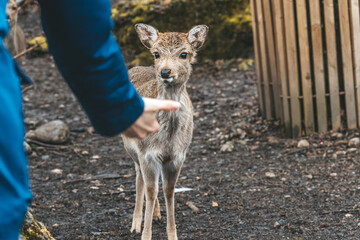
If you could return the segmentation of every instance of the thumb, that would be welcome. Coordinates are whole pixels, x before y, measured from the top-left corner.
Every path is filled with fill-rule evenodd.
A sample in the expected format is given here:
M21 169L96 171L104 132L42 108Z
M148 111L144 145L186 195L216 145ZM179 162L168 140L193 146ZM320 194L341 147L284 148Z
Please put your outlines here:
M181 105L180 103L175 101L169 100L163 100L148 98L143 98L144 103L145 105L144 109L145 113L147 110L148 112L155 111L162 111L160 110L166 111L170 111L179 109Z

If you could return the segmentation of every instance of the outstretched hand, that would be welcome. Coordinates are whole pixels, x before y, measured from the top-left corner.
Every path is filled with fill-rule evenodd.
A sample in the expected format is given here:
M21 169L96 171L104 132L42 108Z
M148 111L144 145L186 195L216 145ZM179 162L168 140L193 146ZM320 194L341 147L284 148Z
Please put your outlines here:
M160 126L156 118L156 113L159 111L171 111L176 110L180 108L180 103L175 101L169 100L162 100L147 98L143 98L144 104L144 111L140 117L136 121L136 122L123 132L121 133L128 137L143 139L150 134L158 131Z

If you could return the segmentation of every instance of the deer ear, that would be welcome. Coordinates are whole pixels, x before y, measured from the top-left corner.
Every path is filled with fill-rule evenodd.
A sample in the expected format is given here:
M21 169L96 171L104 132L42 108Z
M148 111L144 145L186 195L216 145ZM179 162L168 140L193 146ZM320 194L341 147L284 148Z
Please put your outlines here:
M145 47L150 48L152 47L152 45L158 38L159 33L157 29L149 25L140 23L141 24L136 24L135 27L136 30L141 42L142 42Z
M187 34L188 41L189 41L194 48L196 50L197 50L202 47L206 39L209 28L205 25L200 25L193 27Z

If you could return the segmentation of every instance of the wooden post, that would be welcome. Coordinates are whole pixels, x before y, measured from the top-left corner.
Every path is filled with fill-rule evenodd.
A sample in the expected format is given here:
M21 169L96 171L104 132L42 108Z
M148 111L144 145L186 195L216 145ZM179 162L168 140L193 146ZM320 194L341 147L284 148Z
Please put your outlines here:
M355 86L355 92L357 108L357 123L359 128L360 126L360 27L359 6L359 0L350 0L351 25L351 29L353 49L354 70Z
M314 68L314 76L316 92L316 103L318 127L318 131L322 133L327 131L327 106L325 94L326 94L325 84L324 61L324 53L323 40L321 24L320 0L313 0L309 1L310 5L311 30L312 40L312 52Z
M290 113L288 95L289 97L288 86L288 78L287 57L285 35L284 22L283 7L282 0L273 0L273 6L275 18L276 40L276 48L278 64L278 74L280 82L281 87L282 103L282 117L285 128L285 132L286 136L291 137L291 118Z
M267 40L267 44L269 57L270 72L274 102L275 118L279 119L280 117L280 93L278 81L277 70L277 64L275 46L274 39L273 18L271 9L271 2L267 0L263 0L263 6L264 10L265 22Z
M354 129L357 127L356 112L356 106L354 86L353 62L352 55L352 49L350 29L350 24L349 9L348 0L342 0L338 2L339 8L340 31L341 41L343 74L345 90L346 111L347 129Z
M294 4L294 0L287 0L283 1L284 5L285 28L286 36L286 43L288 66L288 71L290 94L291 113L292 119L292 137L299 137L302 131L301 120L301 115L299 95L299 85L298 62L297 58L298 54L297 48L296 29L295 21Z
M305 133L308 135L315 131L314 119L313 100L312 81L310 60L309 37L309 33L307 18L307 11L306 0L296 0L297 19L298 19L297 23L299 38L299 46L301 73L302 92L303 94L304 113Z
M264 87L265 107L265 111L266 119L270 120L273 119L272 113L273 105L272 103L273 101L271 97L270 90L270 84L269 63L269 59L266 38L266 32L264 22L263 8L262 1L258 0L256 3L258 25L259 35L261 61L262 73Z
M255 59L257 80L257 84L258 94L259 100L260 110L263 116L266 116L265 113L264 103L262 89L262 80L263 78L261 68L262 70L260 58L261 59L259 42L258 33L257 12L257 9L255 0L251 0L250 2L252 11L252 21L253 33L254 49Z
M330 92L331 115L332 123L332 130L336 131L341 128L340 107L339 84L338 72L337 53L336 36L335 27L334 0L324 0L325 29L326 31L326 42L327 56L328 72Z

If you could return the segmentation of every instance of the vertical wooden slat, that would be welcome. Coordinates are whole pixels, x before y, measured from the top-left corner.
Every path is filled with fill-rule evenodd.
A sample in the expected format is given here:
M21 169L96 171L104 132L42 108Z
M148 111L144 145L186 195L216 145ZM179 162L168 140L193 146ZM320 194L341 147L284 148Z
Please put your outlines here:
M273 18L271 9L271 2L267 0L264 0L263 3L264 17L266 30L267 44L268 51L269 57L270 73L272 85L275 113L275 118L278 119L280 118L280 95L278 79L277 72L277 63L276 56L274 39Z
M335 131L341 127L340 108L339 85L338 72L336 40L335 24L334 5L334 0L324 0L324 13L325 23L326 41L327 57L328 73L330 93L330 97L332 125L332 129Z
M285 27L286 37L286 43L288 66L289 87L290 91L291 117L292 115L292 132L293 137L299 137L302 131L301 120L301 114L299 96L299 86L298 63L297 58L298 54L297 49L296 32L295 21L294 4L294 0L283 0L284 6Z
M271 120L272 118L272 108L273 106L271 97L270 92L270 88L269 83L270 83L268 55L267 51L266 34L264 23L263 8L262 2L261 0L257 0L256 3L258 22L258 29L260 45L260 49L262 72L262 76L264 81L264 85L265 109L266 119Z
M352 56L352 49L350 29L349 6L348 0L343 0L339 1L338 0L339 10L340 29L341 43L343 68L343 72L345 92L346 111L347 127L349 129L355 129L357 125L356 115L354 83L353 65Z
M353 54L354 66L355 88L355 94L357 101L357 119L358 127L360 127L360 27L359 6L359 0L350 0L350 4L351 22L352 29L351 33L352 33Z
M315 131L314 118L312 91L312 81L310 61L309 35L308 30L307 14L307 10L306 0L296 0L297 10L298 27L299 43L300 65L301 69L301 77L302 89L304 113L305 133L308 135Z
M327 131L327 117L326 96L325 98L326 91L325 84L324 63L323 50L324 52L323 43L323 39L321 25L321 17L320 0L310 0L309 3L311 23L312 47L314 76L316 92L316 107L317 111L318 131L323 133Z
M273 0L274 12L274 16L276 32L276 49L278 64L278 75L281 83L282 107L283 108L282 115L283 121L285 128L285 132L286 136L291 137L291 119L288 98L288 81L287 68L286 47L284 27L284 20L283 11L282 0Z
M265 118L265 113L263 96L262 91L262 83L263 79L261 69L262 69L261 64L260 48L259 43L258 34L257 13L257 9L255 0L251 0L250 2L251 6L252 16L253 38L254 46L255 61L256 67L257 82L258 82L257 86L258 90L258 95L261 113L262 113Z

